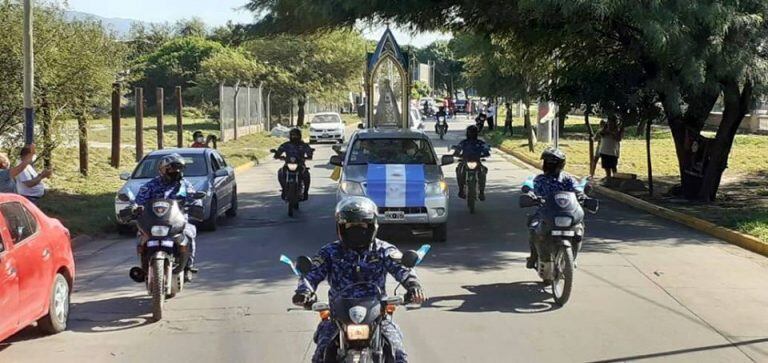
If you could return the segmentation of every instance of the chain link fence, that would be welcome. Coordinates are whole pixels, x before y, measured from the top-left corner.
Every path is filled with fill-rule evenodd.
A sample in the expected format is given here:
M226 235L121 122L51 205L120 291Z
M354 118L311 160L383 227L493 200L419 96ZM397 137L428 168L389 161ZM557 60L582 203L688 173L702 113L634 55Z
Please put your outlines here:
M222 141L230 140L242 136L266 130L268 129L268 122L265 110L267 106L264 101L262 87L235 86L226 86L222 84L220 87L220 111L219 116L221 136Z

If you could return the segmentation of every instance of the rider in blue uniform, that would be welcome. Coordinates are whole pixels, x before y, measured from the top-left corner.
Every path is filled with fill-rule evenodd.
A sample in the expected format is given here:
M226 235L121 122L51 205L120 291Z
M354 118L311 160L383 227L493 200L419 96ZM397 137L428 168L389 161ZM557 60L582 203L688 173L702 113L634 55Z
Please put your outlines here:
M566 155L560 150L556 148L548 148L540 155L543 162L542 167L543 173L537 176L534 180L534 194L538 197L545 198L554 193L566 191L576 193L577 197L580 201L586 197L582 191L576 188L578 182L573 176L563 171L566 163ZM531 230L529 242L531 254L527 261L527 267L532 269L535 268L538 258L538 254L533 241L536 236ZM535 214L532 218L536 218Z
M463 199L466 198L466 173L466 160L475 161L479 162L481 158L490 156L490 147L483 141L478 139L479 130L474 124L466 128L466 139L462 140L454 149L454 156L463 157L463 162L459 163L456 169L456 173L459 187L459 197ZM480 164L481 170L478 176L479 186L480 191L478 197L481 201L485 201L485 196L486 178L488 170L484 165Z
M155 199L169 199L178 200L184 203L184 205L192 205L201 202L194 199L195 190L191 183L183 178L183 171L186 165L184 160L179 154L176 153L164 156L158 161L158 176L149 181L140 188L134 202L139 208L139 212L150 209L146 204ZM191 244L191 255L187 266L189 271L195 273L198 271L194 264L194 260L196 249L196 227L191 223L187 223L184 232Z
M287 159L295 158L301 169L301 177L304 185L303 196L303 200L307 200L311 179L309 171L306 166L305 161L312 160L314 150L307 144L303 141L301 132L298 128L290 129L289 136L289 141L282 144L276 151L274 156L277 160L284 154ZM278 180L282 188L281 198L285 200L287 191L286 184L286 171L284 166L278 170Z
M315 299L312 293L323 280L327 280L330 286L329 301L333 304L334 299L344 290L344 298L366 297L371 296L371 285L351 286L359 282L372 282L385 292L386 274L390 274L407 288L406 302L420 303L424 302L424 296L417 278L414 273L399 262L402 254L395 246L376 238L378 227L376 205L371 200L361 197L351 197L341 201L336 208L337 229L340 240L323 246L313 260L313 268L305 277L311 288L302 280L299 284L293 299L293 303L300 306L308 306ZM317 346L312 362L316 363L332 361L335 357L338 328L332 321L324 320L319 324L314 339ZM404 350L402 333L397 325L389 319L382 324L382 332L390 346L396 362L407 362L407 356Z

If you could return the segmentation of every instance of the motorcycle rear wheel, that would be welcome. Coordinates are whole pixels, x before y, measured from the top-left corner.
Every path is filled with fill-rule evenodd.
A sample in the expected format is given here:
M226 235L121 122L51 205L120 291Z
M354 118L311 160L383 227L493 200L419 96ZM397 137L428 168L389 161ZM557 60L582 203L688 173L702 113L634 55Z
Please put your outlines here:
M552 292L556 305L563 306L568 302L572 289L574 265L573 252L570 247L560 247L555 256L554 263L555 276L551 284Z
M161 259L152 260L152 264L150 268L150 287L152 295L152 312L154 321L159 321L162 319L165 296L165 275L165 261Z

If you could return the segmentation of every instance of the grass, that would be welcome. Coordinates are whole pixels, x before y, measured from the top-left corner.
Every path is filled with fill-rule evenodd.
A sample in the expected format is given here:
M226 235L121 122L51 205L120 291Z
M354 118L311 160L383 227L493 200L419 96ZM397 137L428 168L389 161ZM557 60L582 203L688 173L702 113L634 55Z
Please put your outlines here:
M737 135L729 159L728 168L724 174L718 202L707 205L688 204L662 197L651 198L645 193L637 196L665 206L709 220L768 241L768 158L757 155L764 155L768 149L768 136L754 135ZM667 128L659 127L653 130L651 143L653 171L656 189L663 192L665 188L677 183L679 179L678 165L673 140ZM589 175L589 145L586 128L581 117L568 117L560 145L568 156L567 169L570 173L581 176ZM621 144L621 155L618 168L620 172L636 174L640 180L647 181L647 161L645 139L631 128L625 134L625 138ZM500 128L485 134L485 138L493 145L509 151L515 151L537 160L547 145L540 143L535 145L534 151L530 153L520 117L514 119L514 137L502 136ZM603 172L598 164L596 175L601 176Z
M49 188L46 196L41 203L41 207L47 214L60 219L75 235L86 234L94 236L114 232L116 226L114 218L114 199L116 191L125 183L119 179L119 173L132 171L135 166L135 143L133 119L123 119L121 123L123 129L121 155L121 167L116 169L110 166L110 158L111 120L99 119L89 123L89 176L83 177L79 172L79 155L77 147L66 143L56 149L53 156L54 176L46 182ZM267 154L269 149L278 145L285 140L273 138L265 132L242 136L237 140L219 144L219 150L231 165L237 166L253 161L257 162ZM200 120L185 120L184 131L185 144L191 143L191 133L198 129L208 133L218 134L218 124L212 121ZM153 122L151 127L145 126L145 153L156 149L156 136L153 119L144 120ZM174 126L166 125L164 140L166 147L176 147L176 135L175 118L167 117L166 120L174 120Z

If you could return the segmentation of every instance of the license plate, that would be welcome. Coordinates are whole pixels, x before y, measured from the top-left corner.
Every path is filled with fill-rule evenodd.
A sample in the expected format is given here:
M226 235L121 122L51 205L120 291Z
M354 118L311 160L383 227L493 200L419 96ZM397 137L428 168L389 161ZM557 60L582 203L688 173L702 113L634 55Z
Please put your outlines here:
M401 211L389 211L384 213L387 219L392 220L404 220L405 218L405 212Z
M158 247L160 246L170 248L174 246L174 241L168 240L161 240L163 241L155 240L151 240L147 242L147 247Z
M331 136L330 135L326 133L323 133L322 136L323 138L327 138Z

